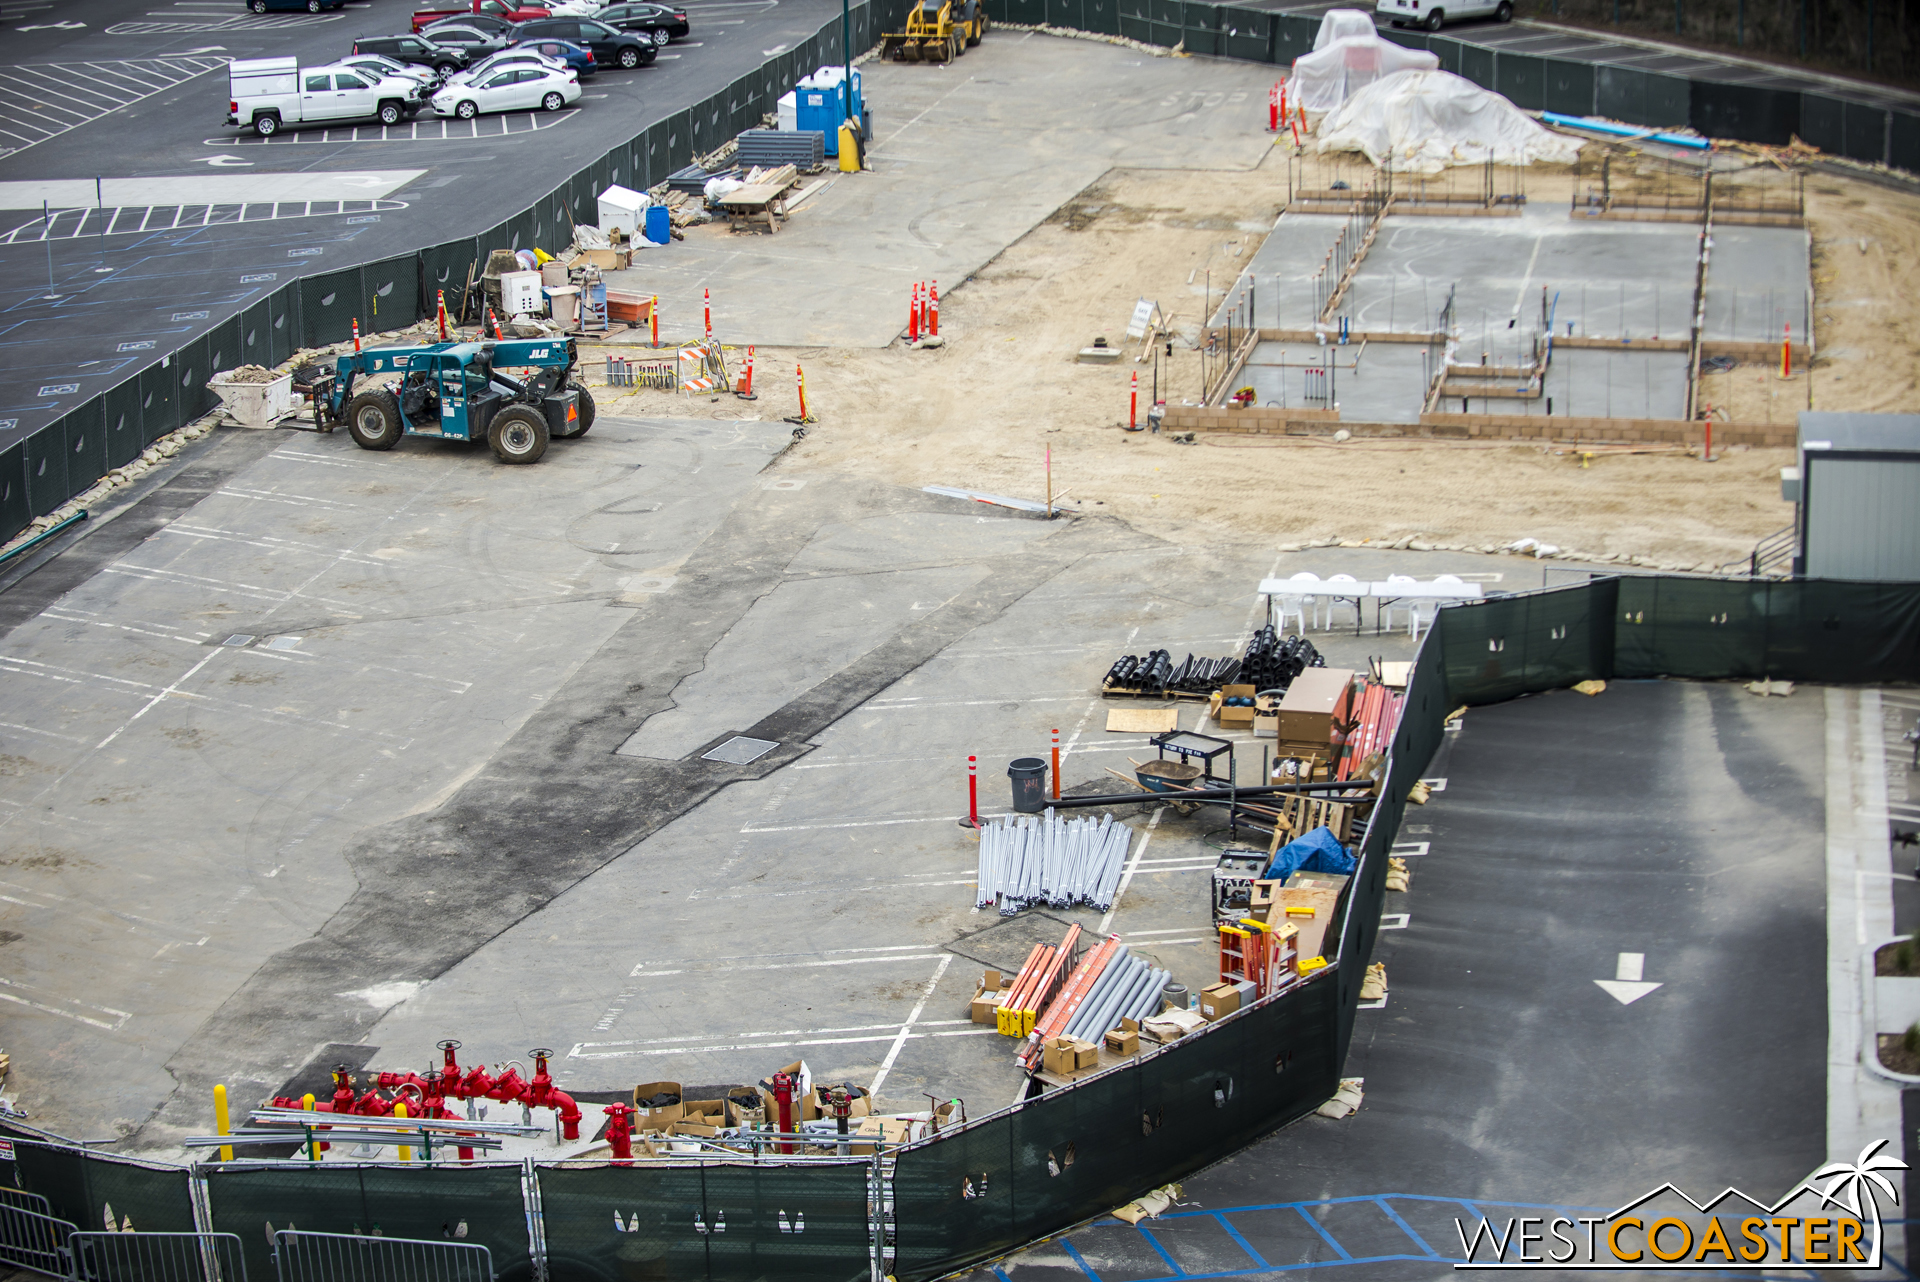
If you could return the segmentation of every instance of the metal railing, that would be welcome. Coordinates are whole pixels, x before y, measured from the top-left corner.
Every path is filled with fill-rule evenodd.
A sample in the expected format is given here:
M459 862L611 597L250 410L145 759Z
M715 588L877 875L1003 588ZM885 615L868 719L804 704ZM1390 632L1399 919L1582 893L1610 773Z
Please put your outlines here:
M1797 547L1797 527L1791 524L1764 537L1758 542L1749 559L1749 572L1753 577L1774 576L1789 572Z
M239 1237L228 1233L160 1232L83 1232L70 1235L71 1278L78 1282L248 1282Z
M0 1203L0 1263L61 1278L70 1276L71 1259L69 1239L78 1232L77 1226L41 1210L14 1204L14 1198L37 1200L41 1207L47 1206L46 1199L8 1189L9 1199Z
M471 1243L281 1230L274 1233L274 1258L279 1282L492 1282L494 1276L491 1254L486 1246Z

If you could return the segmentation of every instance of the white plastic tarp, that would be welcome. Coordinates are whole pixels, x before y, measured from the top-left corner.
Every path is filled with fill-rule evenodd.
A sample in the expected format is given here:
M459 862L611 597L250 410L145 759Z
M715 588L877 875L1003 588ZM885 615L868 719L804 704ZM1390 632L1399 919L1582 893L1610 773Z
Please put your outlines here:
M1313 51L1319 51L1338 39L1357 36L1364 37L1374 37L1376 33L1375 25L1370 14L1362 10L1337 8L1328 11L1324 14L1313 45Z
M1520 165L1539 161L1572 163L1577 157L1581 141L1546 130L1504 98L1453 74L1435 70L1403 71L1362 87L1319 123L1315 147L1321 152L1360 151L1373 163L1404 172L1437 172L1453 164L1499 163Z
M1438 57L1431 52L1408 49L1370 34L1344 37L1295 60L1289 86L1290 102L1297 102L1310 114L1330 113L1356 93L1383 78L1405 70L1428 70L1438 68Z

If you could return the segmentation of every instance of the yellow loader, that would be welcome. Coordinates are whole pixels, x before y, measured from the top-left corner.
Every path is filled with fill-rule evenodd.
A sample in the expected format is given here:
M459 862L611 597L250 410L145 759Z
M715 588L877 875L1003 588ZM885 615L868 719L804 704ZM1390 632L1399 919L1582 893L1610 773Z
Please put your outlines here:
M921 0L909 13L905 31L883 35L883 57L891 60L948 63L961 55L967 47L978 44L989 24L982 0Z

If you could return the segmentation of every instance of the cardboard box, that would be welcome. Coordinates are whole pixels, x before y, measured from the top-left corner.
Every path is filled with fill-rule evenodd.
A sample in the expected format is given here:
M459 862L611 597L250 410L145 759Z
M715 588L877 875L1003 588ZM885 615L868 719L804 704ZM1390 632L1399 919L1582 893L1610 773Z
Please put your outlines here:
M1277 713L1262 712L1256 709L1252 724L1254 737L1277 739L1279 719Z
M642 1125L649 1120L669 1124L680 1119L685 1111L682 1102L659 1106L653 1106L645 1102L658 1095L667 1094L679 1097L683 1088L679 1082L650 1082L636 1085L633 1092L633 1105L636 1110L635 1129L659 1129Z
M817 1117L829 1119L834 1117L830 1101L827 1097L827 1093L835 1084L819 1084L814 1090L814 1105ZM855 1119L865 1118L871 1114L871 1096L862 1091L851 1096L850 1103L849 1117Z
M1099 1048L1097 1044L1071 1038L1074 1057L1074 1071L1081 1071L1098 1067L1099 1059Z
M1256 709L1251 706L1225 706L1224 700L1228 698L1254 698L1258 688L1249 684L1229 684L1222 687L1218 693L1223 703L1215 709L1215 719L1221 726L1252 726Z
M1339 668L1308 668L1295 678L1278 707L1278 741L1289 744L1310 745L1324 752L1329 747L1334 721L1344 722L1349 718L1354 670Z
M1266 922L1276 893L1283 887L1284 883L1278 880L1257 879L1252 882L1250 890L1247 915L1259 921Z
M869 1116L861 1120L852 1134L880 1139L884 1143L891 1145L909 1143L914 1137L916 1123L910 1118L887 1116ZM851 1143L848 1150L853 1155L871 1156L874 1150L873 1144Z
M1238 1011L1241 1001L1241 994L1234 983L1220 983L1201 990L1200 1014L1208 1021L1216 1021Z
M1131 1029L1123 1028L1108 1031L1104 1036L1103 1043L1105 1050L1113 1054L1130 1056L1139 1053L1139 1032L1137 1027ZM1123 1023L1133 1023L1129 1020Z
M986 970L969 1007L971 1022L983 1024L995 1024L997 1019L996 1007L1011 989L1012 977L1002 975L998 970Z
M576 265L581 264L593 266L603 271L624 269L629 265L630 252L625 250L609 249L587 249L581 251L571 262Z

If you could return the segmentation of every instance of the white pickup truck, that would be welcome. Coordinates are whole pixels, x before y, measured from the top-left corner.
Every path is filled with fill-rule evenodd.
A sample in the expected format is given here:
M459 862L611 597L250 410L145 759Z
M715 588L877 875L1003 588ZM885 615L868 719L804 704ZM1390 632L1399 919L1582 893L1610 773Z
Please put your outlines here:
M230 81L229 124L247 128L266 138L289 126L369 120L393 126L427 106L431 91L420 80L393 76L377 78L364 68L339 65L301 68L296 57L236 60L229 63Z

